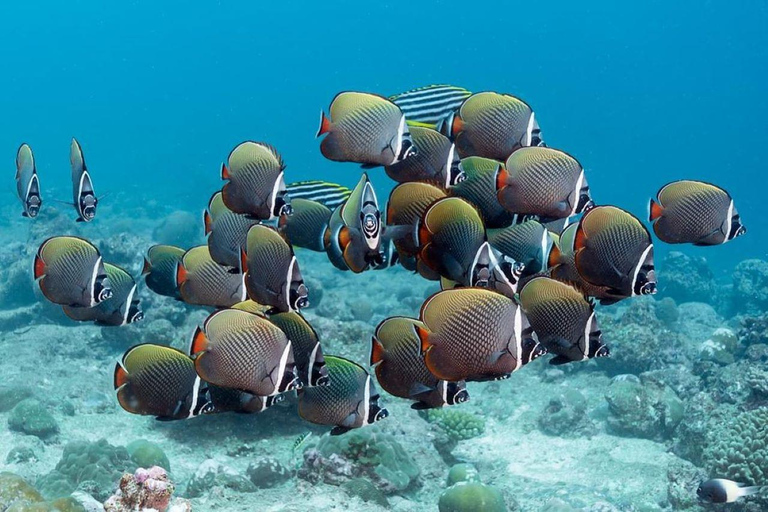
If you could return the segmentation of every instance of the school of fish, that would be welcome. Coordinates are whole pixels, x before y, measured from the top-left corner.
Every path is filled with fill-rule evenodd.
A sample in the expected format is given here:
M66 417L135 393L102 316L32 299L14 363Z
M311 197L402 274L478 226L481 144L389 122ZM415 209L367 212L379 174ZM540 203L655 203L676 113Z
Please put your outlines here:
M189 248L158 245L148 248L143 269L144 282L152 292L214 310L193 333L187 352L156 343L132 346L114 367L114 386L118 402L129 413L154 416L160 420L178 420L227 411L257 413L295 393L298 414L306 421L330 427L333 436L388 418L378 387L420 409L457 405L470 400L470 382L507 379L534 360L549 355L549 364L559 365L611 355L595 310L595 301L606 304L657 292L652 235L669 244L719 245L747 232L728 192L713 184L686 179L664 185L649 203L650 231L638 217L615 205L599 205L593 199L584 168L575 156L544 143L535 110L519 97L495 92L473 92L451 85L433 85L390 96L348 90L337 95L322 115L317 135L322 155L331 161L359 163L365 171L350 178L353 188L321 180L286 182L286 163L276 148L265 142L245 141L233 148L221 167L222 188L211 195L202 217L207 244ZM400 266L440 285L441 290L425 300L417 315L384 319L371 335L369 361L352 361L340 355L324 354L318 334L301 312L312 302L312 291L305 283L297 249L324 252L336 269L358 273ZM46 300L61 306L70 319L108 326L121 326L143 319L135 276L103 260L99 249L86 239L63 235L42 241L34 261L34 275ZM70 149L74 208L79 222L93 222L99 201L79 143L73 138ZM31 146L24 143L16 155L16 185L24 217L36 218L42 208L41 187ZM378 196L367 173L378 167L395 182L386 203Z

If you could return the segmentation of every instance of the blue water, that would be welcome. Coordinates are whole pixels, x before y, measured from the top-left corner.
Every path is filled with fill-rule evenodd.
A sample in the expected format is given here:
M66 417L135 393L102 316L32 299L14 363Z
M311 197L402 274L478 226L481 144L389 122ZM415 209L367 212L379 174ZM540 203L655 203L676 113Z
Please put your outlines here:
M768 72L768 3L749 0L736 9L723 2L646 2L628 7L615 2L557 2L508 5L458 2L382 3L361 6L356 2L171 2L126 2L109 5L93 1L5 3L0 9L0 46L5 49L0 94L0 147L11 173L14 151L22 140L32 144L43 186L66 189L68 139L74 135L82 142L94 179L103 190L136 188L137 200L149 194L176 208L200 210L212 189L219 187L218 166L235 144L245 139L266 140L279 148L288 164L288 179L327 178L352 185L359 173L356 165L325 162L314 139L318 115L339 90L356 89L388 94L434 82L454 83L475 90L491 89L519 95L535 107L547 143L575 154L585 167L597 202L619 204L644 217L648 199L663 183L684 177L715 182L733 193L750 235L717 250L685 250L705 255L719 268L739 257L766 257L763 176L768 155L768 102L764 93ZM381 172L372 173L381 190L391 186Z

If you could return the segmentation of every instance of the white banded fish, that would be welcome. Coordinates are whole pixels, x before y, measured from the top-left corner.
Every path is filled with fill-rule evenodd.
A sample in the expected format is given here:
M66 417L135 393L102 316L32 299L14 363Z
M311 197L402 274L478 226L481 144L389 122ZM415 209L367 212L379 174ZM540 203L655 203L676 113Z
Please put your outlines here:
M320 203L332 210L344 202L351 194L351 189L338 184L320 180L309 180L291 183L287 185L287 194L292 200L297 198L315 201Z
M417 88L391 96L390 99L399 107L409 123L421 123L429 125L435 125L452 115L472 93L465 88L444 84Z

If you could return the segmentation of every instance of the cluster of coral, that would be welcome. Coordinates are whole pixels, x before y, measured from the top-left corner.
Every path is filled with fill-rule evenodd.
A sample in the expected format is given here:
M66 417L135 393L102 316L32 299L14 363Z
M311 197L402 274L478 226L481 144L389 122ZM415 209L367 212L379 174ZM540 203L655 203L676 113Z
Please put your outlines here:
M0 511L18 511L239 510L358 510L407 512L436 509L443 512L684 510L690 512L710 510L696 498L696 486L708 478L726 478L752 485L768 485L768 263L754 259L739 263L727 283L720 282L704 259L672 251L658 263L660 294L597 309L611 358L553 367L543 358L506 382L469 383L470 402L437 410L413 411L407 402L381 393L391 416L385 421L336 437L295 417L295 397L256 415L221 415L201 421L161 422L124 413L115 403L111 381L114 360L129 346L141 342L181 343L206 316L206 311L139 290L147 317L142 325L115 329L75 324L38 298L26 264L33 256L26 244L0 246L0 331L13 341L13 357L0 358L0 424L6 429L0 439ZM436 287L401 270L370 273L363 277L335 272L319 254L300 254L313 295L307 317L316 328L327 354L342 353L359 362L367 361L373 329L386 316L414 314ZM130 230L94 224L88 234L111 260L139 274L142 255L150 241L187 245L202 238L195 214L174 211L158 222L137 209ZM74 231L52 207L31 227L33 240L58 231ZM757 494L729 506L733 512L768 510L768 496Z

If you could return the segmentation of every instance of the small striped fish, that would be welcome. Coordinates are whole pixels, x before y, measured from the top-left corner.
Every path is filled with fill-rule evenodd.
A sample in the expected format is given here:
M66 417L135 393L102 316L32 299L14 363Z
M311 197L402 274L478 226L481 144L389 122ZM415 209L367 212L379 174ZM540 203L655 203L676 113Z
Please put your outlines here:
M287 195L292 199L299 198L316 201L324 205L332 210L345 201L350 195L352 191L348 188L338 184L317 180L310 180L291 183L287 185Z
M472 94L466 89L450 85L430 85L400 93L389 98L401 109L409 123L429 125L435 125L457 111L465 99Z

